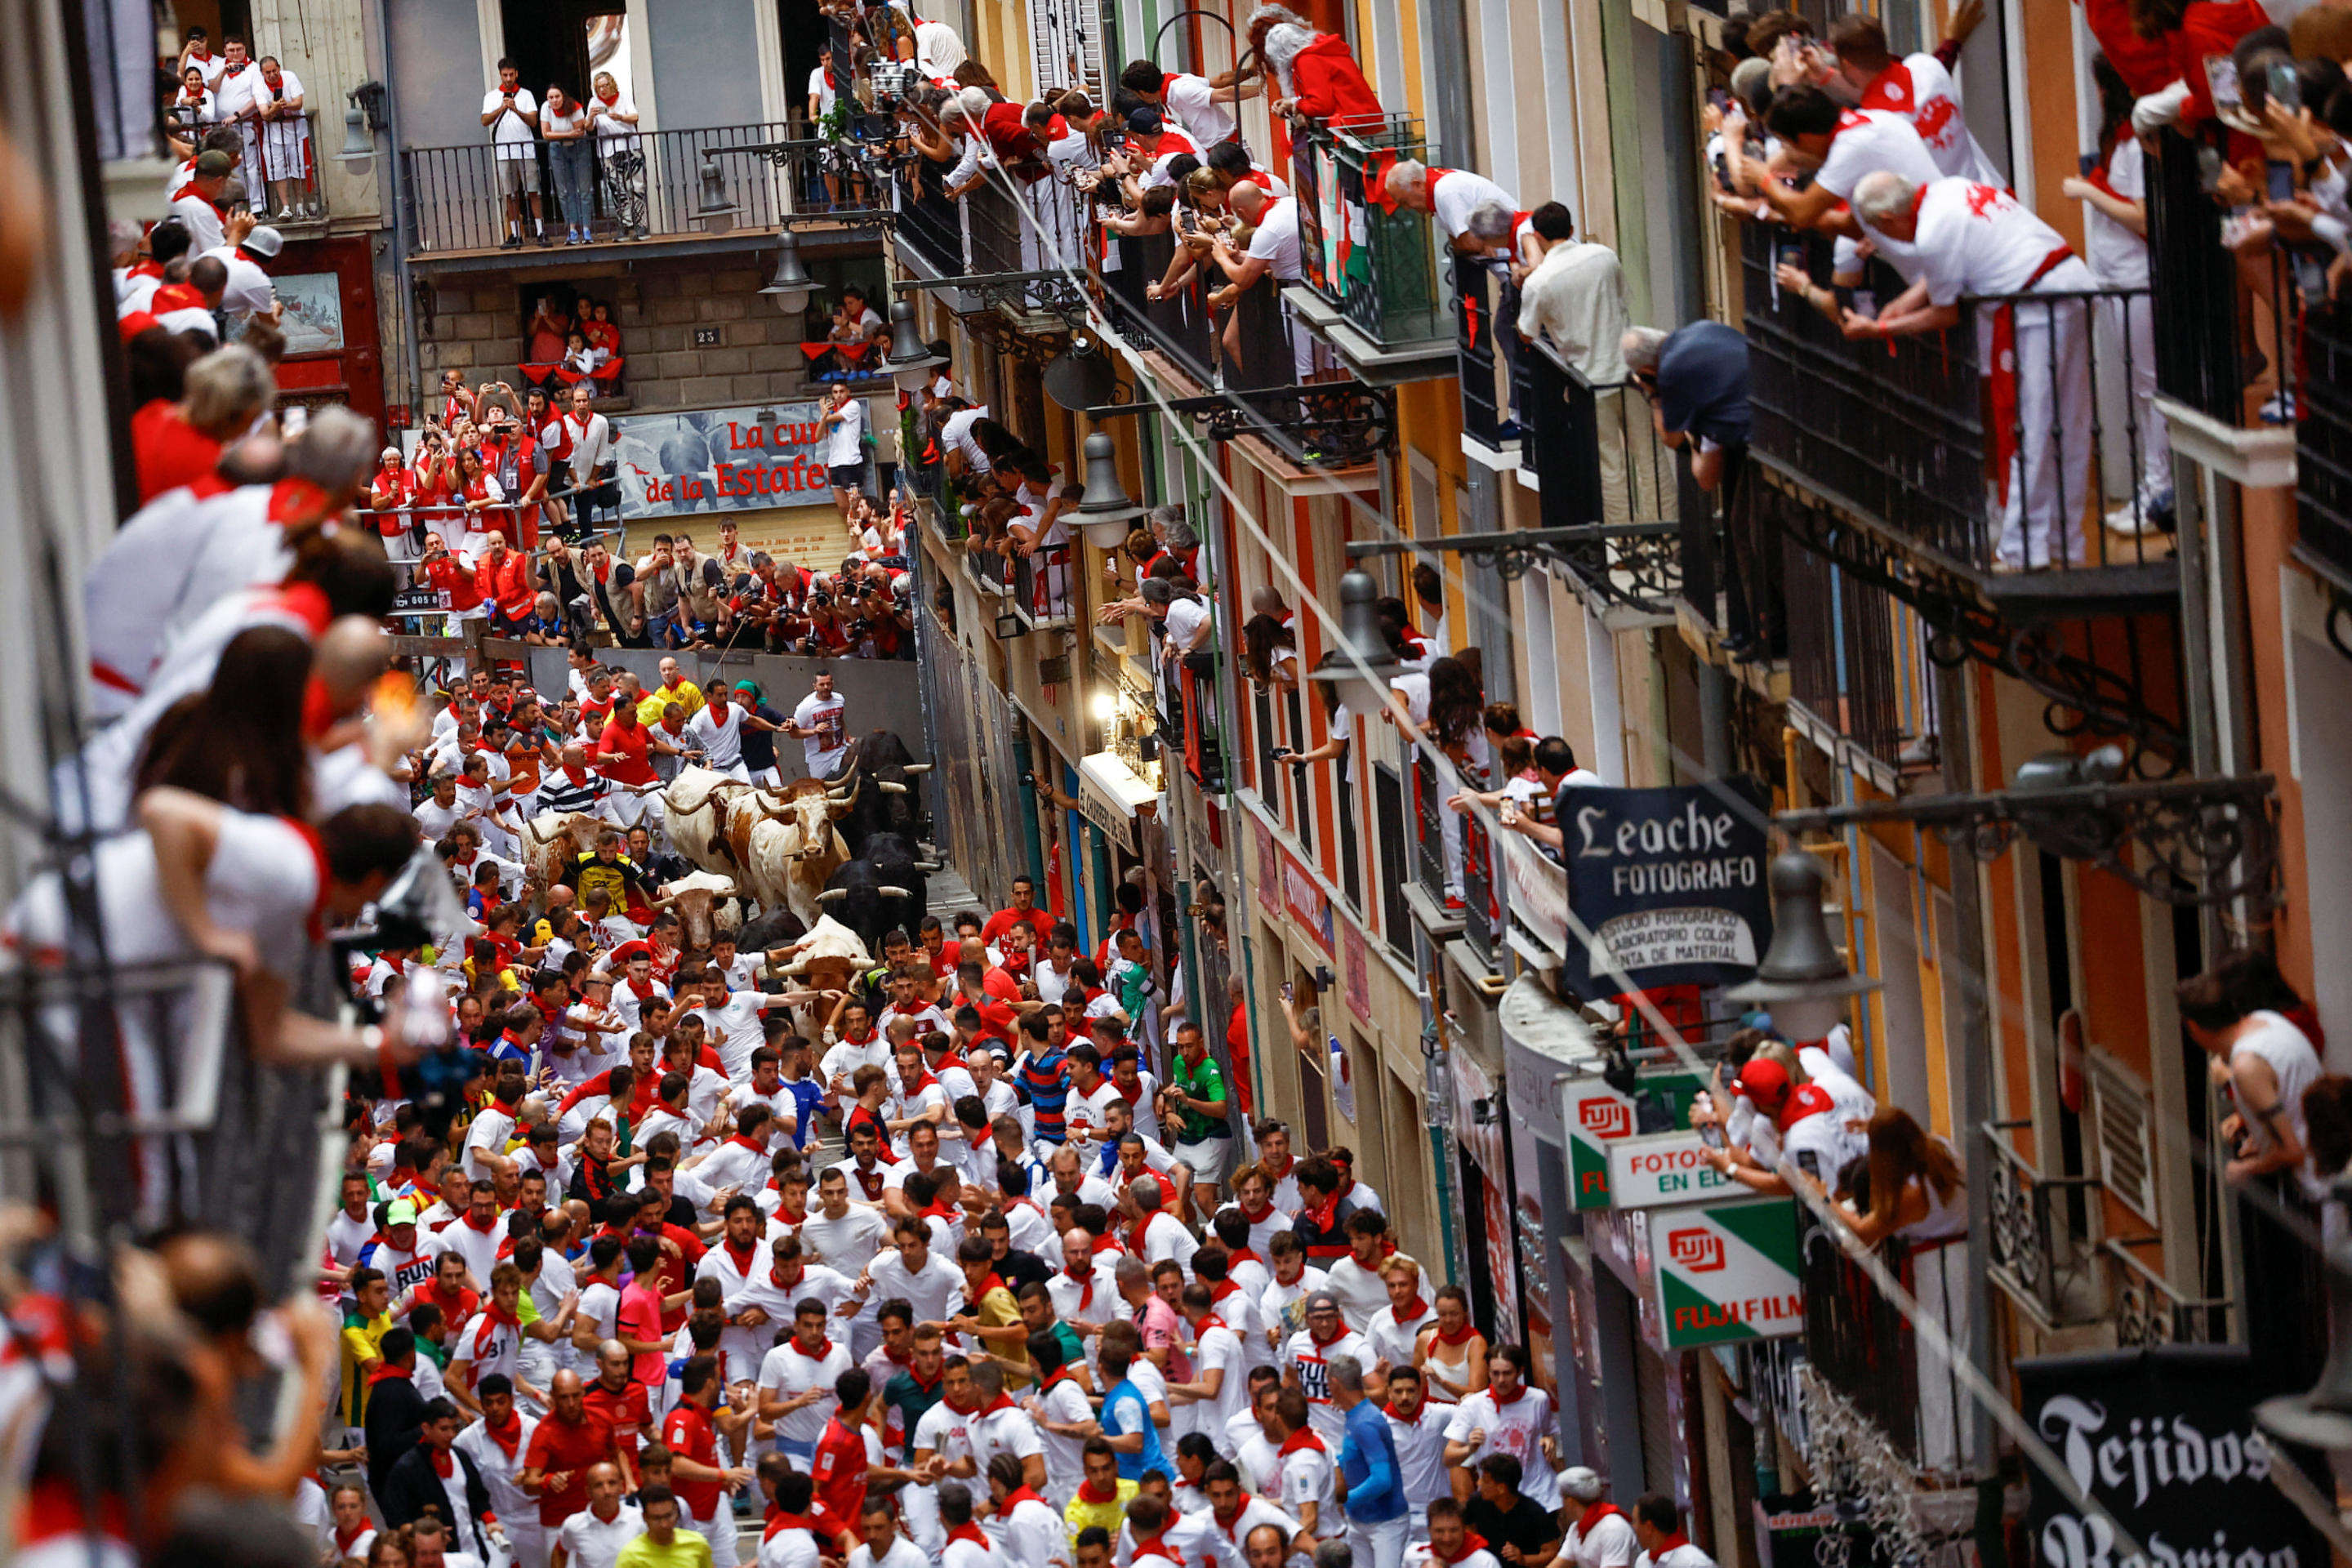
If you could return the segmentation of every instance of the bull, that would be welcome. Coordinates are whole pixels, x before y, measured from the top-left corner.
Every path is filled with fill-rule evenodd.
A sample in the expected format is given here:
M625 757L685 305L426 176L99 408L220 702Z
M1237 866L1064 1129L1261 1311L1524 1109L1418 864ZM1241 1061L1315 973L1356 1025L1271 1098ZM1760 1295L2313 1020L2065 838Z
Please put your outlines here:
M871 949L854 931L829 916L819 916L807 931L802 951L782 973L811 990L847 990L854 975L872 966Z
M832 877L819 898L826 910L877 950L884 934L895 929L911 933L926 909L925 875L940 868L939 863L919 860L906 841L896 834L880 834L870 841L866 854L843 865Z
M737 883L730 877L708 871L699 871L670 881L654 907L669 910L679 917L683 946L694 950L708 950L716 932L740 923L740 910L729 918L732 901L737 896Z
M835 826L835 819L850 810L849 800L818 781L801 779L778 791L753 789L728 802L724 837L729 855L741 868L741 878L764 911L785 909L811 926L820 916L817 898L835 870L850 858L848 850Z
M877 729L854 739L832 782L837 787L846 784L851 787L853 808L840 826L853 855L863 855L870 839L878 834L894 833L911 845L929 837L929 822L923 806L920 779L934 764L914 762L907 745L894 731Z
M545 812L523 824L520 841L528 887L534 895L542 895L561 879L582 855L593 852L598 835L607 825L590 814L579 813L564 814Z
M730 852L725 830L730 804L746 796L751 788L710 769L687 765L662 793L667 836L677 852L703 871L730 876L740 872L741 865Z

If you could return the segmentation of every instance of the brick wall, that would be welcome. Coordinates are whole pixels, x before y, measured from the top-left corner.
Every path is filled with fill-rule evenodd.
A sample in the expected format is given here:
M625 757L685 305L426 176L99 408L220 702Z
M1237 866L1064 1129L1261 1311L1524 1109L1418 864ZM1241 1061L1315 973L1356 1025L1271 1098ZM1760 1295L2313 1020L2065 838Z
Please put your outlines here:
M560 279L595 298L613 300L625 359L626 408L637 411L743 405L815 396L800 344L805 330L799 318L788 318L758 291L767 277L746 260L723 257L638 262L626 275L595 275L519 268L512 275L453 274L434 284L432 315L421 321L420 359L428 389L446 366L464 370L469 385L501 379L521 388L517 364L521 350L522 286ZM719 328L718 347L693 347L697 326Z

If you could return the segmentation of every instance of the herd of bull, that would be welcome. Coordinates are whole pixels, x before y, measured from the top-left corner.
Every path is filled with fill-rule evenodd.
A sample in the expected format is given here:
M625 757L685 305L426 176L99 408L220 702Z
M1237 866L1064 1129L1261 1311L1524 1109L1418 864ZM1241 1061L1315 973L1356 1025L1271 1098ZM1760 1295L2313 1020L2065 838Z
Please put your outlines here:
M884 931L913 929L927 908L926 876L940 867L918 855L929 829L918 781L933 764L916 762L895 731L877 730L852 741L842 763L828 779L797 779L779 787L742 783L704 767L685 766L656 796L670 848L698 869L667 883L660 904L678 916L685 947L707 949L715 930L735 930L745 952L798 942L827 914L877 952ZM604 822L592 815L546 813L525 824L522 837L527 879L534 889L544 889L593 847Z

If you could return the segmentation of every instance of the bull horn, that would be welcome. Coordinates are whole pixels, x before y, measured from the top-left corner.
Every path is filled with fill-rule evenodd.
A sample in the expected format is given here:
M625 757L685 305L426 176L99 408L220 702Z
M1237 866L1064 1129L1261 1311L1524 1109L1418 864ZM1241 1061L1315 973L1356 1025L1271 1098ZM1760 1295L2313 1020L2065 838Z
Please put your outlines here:
M913 868L925 873L933 873L941 869L941 862L929 862L917 861L912 863Z
M901 784L882 780L876 780L876 785L881 792L891 794L908 794L908 786Z
M675 902L677 895L672 894L656 899L650 903L649 907L656 910L667 907Z
M831 889L821 891L817 896L817 901L822 904L846 899L850 890L846 889Z
M909 775L918 775L926 773L933 768L934 764L930 763L905 764L900 770L904 773Z
M906 889L887 885L878 886L877 891L880 895L888 898L908 898L912 896Z
M848 792L845 790L828 790L825 792L828 799L834 801L843 801L848 799Z

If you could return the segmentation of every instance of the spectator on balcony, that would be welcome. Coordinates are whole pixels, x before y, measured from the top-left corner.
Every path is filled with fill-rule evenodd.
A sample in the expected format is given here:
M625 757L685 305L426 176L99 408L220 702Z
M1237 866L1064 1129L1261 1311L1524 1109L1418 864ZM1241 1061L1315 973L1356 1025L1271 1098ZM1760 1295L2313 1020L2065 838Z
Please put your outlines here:
M947 177L945 195L959 200L985 179L990 167L1027 184L1051 173L1043 142L1027 126L1024 108L992 97L987 88L969 87L949 102L941 116L942 128L965 137L963 157Z
M1756 1111L1746 1142L1700 1150L1700 1155L1717 1172L1763 1195L1787 1195L1793 1191L1781 1171L1788 1168L1826 1183L1855 1158L1868 1152L1867 1142L1849 1130L1849 1117L1828 1089L1819 1082L1801 1081L1801 1069L1793 1074L1779 1055L1759 1050L1741 1067L1730 1085Z
M1253 15L1248 31L1253 48L1273 74L1276 96L1270 101L1271 111L1298 120L1328 123L1335 129L1365 129L1377 126L1384 117L1383 109L1343 36L1315 31L1305 18L1284 6L1263 4Z
M458 483L456 494L463 497L462 506L466 515L456 554L469 572L479 563L491 540L500 534L499 519L504 516L507 495L497 476L487 467L479 451L470 446L457 449Z
M1571 213L1563 203L1547 203L1531 213L1519 244L1519 262L1527 269L1519 288L1515 326L1520 339L1546 338L1559 353L1560 358L1594 389L1604 522L1618 526L1632 521L1626 427L1621 390L1630 376L1621 345L1631 324L1620 258L1611 247L1576 238Z
M236 130L240 139L239 161L248 172L260 168L259 142L253 95L260 77L244 39L232 36L225 38L222 73L213 85L222 121ZM258 178L248 173L248 180Z
M173 139L174 147L193 142L207 128L218 122L220 116L217 100L202 71L192 65L182 73L182 88L166 107L167 127L182 132L182 137Z
M535 96L520 84L519 67L509 58L498 61L498 81L484 96L480 123L490 131L494 150L494 182L500 194L506 223L501 248L516 248L523 244L523 217L527 207L531 229L542 246L550 243L543 226L537 148L541 110Z
M1044 137L1047 157L1060 174L1099 168L1108 151L1106 129L1109 117L1084 90L1075 89L1051 95L1040 103L1031 105L1028 114L1034 118L1042 108L1046 113L1046 129L1054 133ZM1031 128L1034 134L1040 128L1033 122Z
M595 138L605 211L617 226L621 239L642 239L648 236L645 162L637 129L639 112L632 99L622 93L611 72L597 72L592 82L592 96L586 106Z
M589 116L586 104L572 99L562 86L551 83L546 89L541 113L541 129L546 141L556 198L565 224L566 245L589 244L593 208L592 193L593 182Z
M184 47L178 65L182 73L194 68L199 75L208 91L217 84L225 67L225 60L212 50L208 30L196 25L186 29L184 35Z
M2221 1131L2234 1153L2226 1169L2230 1182L2242 1184L2275 1172L2294 1172L2305 1164L2311 1142L2303 1110L2305 1094L2323 1070L2312 1039L2290 1015L2305 1013L2301 999L2278 974L2274 960L2252 950L2240 950L2178 987L2178 1001L2184 1026L2196 1044L2212 1058L2210 1077L2233 1106Z
M496 476L507 497L517 502L517 510L508 512L500 521L510 543L521 550L536 549L540 533L540 504L548 488L548 467L541 456L535 440L522 428L518 416L502 405L492 407L479 452Z
M1563 814L1566 790L1601 785L1605 782L1597 774L1580 766L1569 742L1556 736L1545 738L1535 745L1530 755L1538 789L1533 792L1521 788L1517 778L1507 780L1501 788L1488 793L1465 788L1445 802L1453 812L1466 814L1473 805L1496 811L1502 826L1558 854L1563 851L1565 836L1558 824Z
M1191 157L1197 167L1200 153L1197 145L1180 131L1169 129L1160 110L1146 104L1131 110L1126 117L1128 151L1121 162L1130 174L1121 186L1131 205L1147 190L1164 185L1174 186L1187 171L1178 171L1172 166L1179 157ZM1140 168L1140 175L1130 172Z
M1866 1246L1874 1246L1896 1234L1916 1244L1940 1242L1966 1235L1968 1225L1965 1176L1949 1142L1925 1130L1901 1106L1880 1106L1869 1119L1866 1154L1861 1171L1867 1178L1858 1190L1848 1180L1830 1212Z
M217 249L229 242L230 220L222 198L234 166L227 154L215 151L207 151L198 155L189 179L171 198L170 212L186 228L192 254L199 256ZM237 237L242 239L244 231L240 226Z
M2084 562L2080 523L2091 474L2093 403L2084 305L2076 296L2095 287L2093 276L2058 233L2004 191L1962 179L1937 180L1923 188L1896 172L1882 171L1865 177L1855 191L1855 213L1868 226L1913 250L1916 279L1873 321L1847 310L1843 327L1850 339L1886 338L1942 331L1959 323L1962 295L1977 297L1978 363L1990 384L1992 411L1988 436L2003 510L1992 560L1996 569L2031 569ZM2062 296L2045 302L2016 301L2034 292Z
M197 358L184 373L182 397L174 402L155 399L137 410L131 419L131 434L142 506L181 486L194 486L201 495L218 494L229 487L214 477L226 445L246 433L274 402L278 389L268 367L247 349L233 345Z
M1303 274L1299 229L1299 203L1293 197L1276 198L1261 184L1246 182L1234 185L1229 195L1236 216L1252 226L1246 250L1238 254L1222 237L1213 240L1214 258L1236 289L1247 289L1270 274L1279 287L1299 280ZM1314 339L1295 320L1286 301L1281 307L1296 376L1302 382L1309 378L1314 367ZM1223 331L1228 363L1239 363L1241 311L1236 308L1230 313Z
M1260 97L1265 85L1256 67L1244 65L1209 79L1196 74L1165 71L1150 59L1136 59L1120 72L1119 86L1128 95L1174 118L1198 144L1206 147L1238 136L1238 101Z
M1389 205L1432 215L1450 247L1456 251L1483 253L1486 244L1471 231L1470 216L1482 205L1490 202L1500 205L1507 213L1516 211L1516 200L1497 184L1469 171L1429 167L1409 158L1392 164L1385 178L1385 194Z
M2103 55L2095 55L2091 61L2103 108L2098 162L2087 177L2070 177L2061 185L2063 195L2084 202L2087 263L2101 289L2147 289L2150 280L2146 192L2146 158L2140 141L2128 131L2133 95L2117 68ZM2109 345L2121 348L2127 359L2131 416L2126 430L2140 460L2136 496L2108 511L2105 527L2120 536L2139 536L2169 528L2172 505L2171 456L2168 424L2154 408L2157 389L2153 300L2144 293L2137 298L2105 296L2098 301Z
M2140 38L2161 43L2170 58L2171 80L2137 100L2131 118L2135 133L2147 136L2168 124L2189 132L2217 112L2204 61L2214 57L2230 58L2245 36L2270 25L2271 19L2261 0L2129 0L2133 29Z
M1844 110L1821 88L1801 84L1781 89L1773 99L1766 120L1770 132L1782 139L1784 158L1795 170L1812 169L1813 183L1801 191L1767 174L1756 185L1765 208L1792 226L1820 228L1840 237L1836 270L1840 282L1859 280L1858 242L1868 237L1897 269L1905 268L1907 250L1852 208L1854 189L1864 175L1889 170L1922 185L1942 176L1931 153L1907 118L1888 110ZM1746 166L1744 114L1736 111L1725 121L1726 156L1736 182L1744 185L1756 175Z
M264 199L257 205L283 222L303 216L309 202L312 151L301 82L273 57L265 57L258 64L258 79L252 89L251 100L258 132L259 162L247 174L248 197L259 194Z
M823 433L824 463L838 512L845 526L855 500L863 493L866 412L863 401L851 395L845 384L833 386L818 423Z
M207 254L220 260L227 272L219 309L235 324L258 318L275 321L281 318L274 285L265 264L275 260L282 250L283 238L278 228L257 225L246 233L241 240Z
M1256 184L1275 197L1288 197L1293 194L1286 181L1255 160L1243 143L1236 140L1218 142L1210 146L1203 156L1204 166L1214 173L1221 189L1228 192L1240 183Z
M1889 48L1884 26L1876 17L1854 12L1839 18L1829 32L1839 77L1858 94L1860 110L1890 111L1904 116L1917 132L1941 173L1998 185L2006 183L1971 134L1962 113L1957 85L1939 55L1922 51L1897 60ZM1954 35L1946 40L1957 51L1984 15L1980 5L1969 17L1955 16Z

